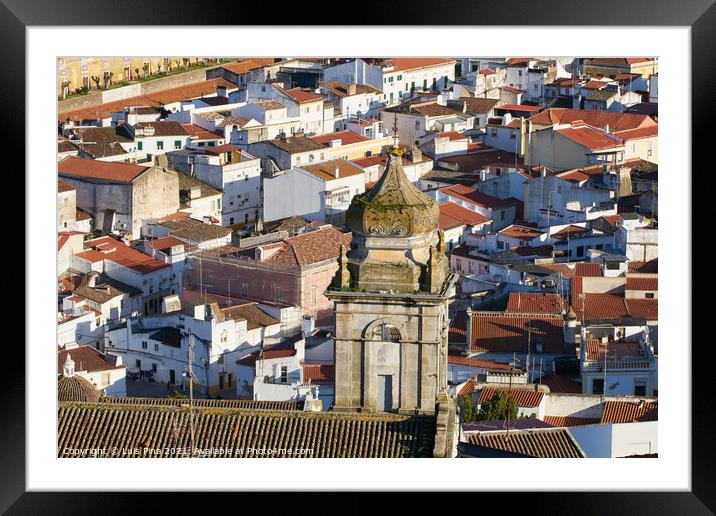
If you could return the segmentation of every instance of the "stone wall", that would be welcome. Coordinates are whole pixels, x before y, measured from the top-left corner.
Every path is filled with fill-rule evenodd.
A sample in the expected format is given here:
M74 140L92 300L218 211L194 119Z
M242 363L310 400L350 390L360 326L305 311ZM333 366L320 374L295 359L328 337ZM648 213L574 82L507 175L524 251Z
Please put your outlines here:
M194 70L170 76L150 80L108 90L96 91L83 95L63 100L58 102L58 113L96 106L101 104L153 93L190 84L206 81L208 71L216 67L209 67Z

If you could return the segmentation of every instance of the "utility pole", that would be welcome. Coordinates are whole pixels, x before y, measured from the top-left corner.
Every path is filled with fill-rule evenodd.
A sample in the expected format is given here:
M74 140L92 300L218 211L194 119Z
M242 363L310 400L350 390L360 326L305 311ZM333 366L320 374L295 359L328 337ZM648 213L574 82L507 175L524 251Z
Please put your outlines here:
M189 340L188 351L188 356L189 360L188 367L189 389L189 410L190 432L190 456L194 458L194 432L193 409L193 365L194 343L191 328L188 333Z

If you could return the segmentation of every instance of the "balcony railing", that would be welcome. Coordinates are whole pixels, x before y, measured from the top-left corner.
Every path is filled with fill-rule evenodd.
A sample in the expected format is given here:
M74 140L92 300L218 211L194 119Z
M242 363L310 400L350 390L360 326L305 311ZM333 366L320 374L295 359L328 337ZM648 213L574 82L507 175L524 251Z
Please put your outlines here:
M607 372L611 370L626 370L641 369L639 370L648 369L652 369L654 366L653 362L647 361L607 361L606 366ZM600 372L604 370L604 362L594 361L585 361L582 365L582 370L592 372Z

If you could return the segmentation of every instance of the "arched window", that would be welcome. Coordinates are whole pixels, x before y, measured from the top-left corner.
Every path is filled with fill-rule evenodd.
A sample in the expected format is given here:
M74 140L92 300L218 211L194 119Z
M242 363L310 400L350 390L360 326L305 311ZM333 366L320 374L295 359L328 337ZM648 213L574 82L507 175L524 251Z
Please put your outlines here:
M378 340L394 342L399 342L401 339L400 331L395 327L384 323L373 328L373 338Z

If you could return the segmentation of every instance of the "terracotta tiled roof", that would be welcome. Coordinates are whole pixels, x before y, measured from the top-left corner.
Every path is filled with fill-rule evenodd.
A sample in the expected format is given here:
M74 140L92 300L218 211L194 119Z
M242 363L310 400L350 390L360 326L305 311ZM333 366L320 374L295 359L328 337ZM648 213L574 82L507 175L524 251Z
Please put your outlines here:
M643 276L634 276L629 273L626 277L626 282L625 286L626 290L641 290L654 291L658 290L658 276L647 277Z
M451 141L456 141L467 140L468 138L467 136L457 131L445 131L436 134L436 137L447 138Z
M275 139L266 141L270 144L290 154L326 149L324 145L315 141L312 139L305 136L291 136L284 138L277 136Z
M334 364L303 364L301 365L303 377L303 381L318 384L334 384Z
M304 404L302 400L271 401L265 400L228 399L194 399L193 403L195 407L202 408L235 409L268 410L293 411L297 410L299 411L303 410ZM112 405L153 406L180 407L187 404L187 400L178 398L152 398L130 397L115 397L109 396L101 398L100 402Z
M130 106L158 106L198 97L215 92L218 85L229 83L222 79L212 79L200 82L129 98L102 104L98 106L77 109L64 112L58 114L58 121L64 121L68 118L75 120L93 120L99 118L109 118L114 111L121 111Z
M439 228L443 231L454 228L467 225L481 225L491 220L478 213L451 202L447 202L439 205L440 212L439 223Z
M554 131L563 136L592 151L597 151L623 147L623 142L620 138L612 136L601 129L586 125L566 128Z
M544 232L534 228L523 226L513 224L497 232L501 235L506 237L530 240L540 236L545 233Z
M654 125L654 126L638 128L634 129L618 131L613 134L621 138L626 141L636 139L650 137L654 137L658 136L658 125Z
M476 351L509 352L526 352L528 339L528 327L531 332L531 352L537 352L537 342L541 340L543 353L564 353L564 336L563 331L564 321L561 316L542 314L534 314L526 315L504 312L472 312L472 335L471 350Z
M135 130L142 130L148 128L154 129L153 137L166 136L186 136L189 134L182 124L176 121L162 120L161 121L149 122L142 122L135 124ZM140 138L143 136L138 133L136 136Z
M642 261L629 261L627 265L627 269L628 273L658 273L658 259L654 259L646 262Z
M509 440L506 440L505 432L491 432L471 433L467 434L468 442L472 444L540 458L585 458L584 453L567 429L518 430L510 431Z
M581 277L602 277L601 264L597 263L588 263L580 262L575 265L575 275Z
M84 345L68 350L63 348L58 350L57 359L57 375L63 374L63 366L68 352L75 364L75 372L89 372L106 371L124 368L127 366L121 365L118 366L111 362L107 361L99 351L88 345Z
M516 94L524 93L524 90L523 90L519 88L508 86L503 86L498 89L511 93Z
M601 424L638 422L645 421L654 421L658 420L658 402L634 401L605 401L604 411L601 420Z
M329 412L271 411L213 407L194 409L193 424L195 441L201 449L221 449L227 453L216 457L292 457L286 450L312 449L313 453L310 457L427 457L432 456L435 431L435 418L424 416L341 414ZM181 449L179 456L188 456L191 444L191 435L188 408L172 406L154 406L111 403L69 403L61 402L58 411L58 443L59 457L65 457L65 450L70 448L89 449L99 447L108 449L127 450L151 448L158 450L161 456L168 456L172 449ZM276 450L275 454L265 455L250 450Z
M227 237L232 232L231 228L221 226L213 224L207 224L189 217L161 222L161 224L171 230L171 235L179 239L185 239L191 242L195 242L199 243Z
M224 64L220 67L238 75L244 74L267 65L273 64L273 58L247 58L249 59L244 59L234 62Z
M510 292L506 308L506 312L530 313L561 314L565 304L561 297L557 294L549 293L515 292Z
M460 97L459 102L465 103L465 110L467 113L478 114L488 114L500 103L499 99L492 99L469 97Z
M149 169L150 167L132 164L85 159L69 156L58 163L58 171L60 175L76 178L85 178L105 180L114 182L125 183L130 183L140 175Z
M586 321L593 320L616 319L630 317L626 307L624 297L619 295L604 293L586 293L584 296L584 317ZM581 301L577 300L573 300L573 304L576 304L575 312L581 315Z
M625 301L629 315L633 317L643 318L649 321L654 321L658 320L658 299L641 299L627 298Z
M561 393L571 393L582 394L582 386L580 382L571 379L563 375L559 375L552 373L554 374L545 375L541 377L540 383L547 386L550 390L550 392Z
M645 57L636 57L634 58L594 58L589 60L590 65L622 66L641 63L653 61L653 58Z
M574 235L579 235L587 232L589 230L585 227L574 225L569 225L564 228L550 235L555 238L562 239L566 239L568 235L571 239Z
M192 139L207 140L217 140L224 139L224 136L207 130L202 127L192 124L182 124L182 126Z
M574 109L562 108L551 108L534 115L527 120L538 126L551 126L557 124L565 124L580 120L586 124L596 127L603 127L608 124L611 131L617 131L657 125L655 121L647 115Z
M330 227L288 238L281 242L281 249L264 261L273 264L294 267L301 267L314 263L337 258L340 251L340 245L350 246L351 233L343 233L334 227Z
M247 329L252 330L257 328L280 324L280 321L268 315L259 308L256 303L249 303L221 309L224 319L243 320L247 321Z
M501 150L494 149L492 150L482 150L479 152L450 156L437 159L436 162L438 170L443 162L457 167L457 172L466 173L476 172L482 169L487 165L497 164L502 164L512 167L522 163L522 158L516 157L515 154L506 152ZM477 182L477 178L476 180L471 182Z
M580 426L600 423L600 418L587 418L568 416L554 416L544 415L544 421L554 427L565 427Z
M305 91L298 87L287 90L277 85L273 85L277 90L286 95L292 99L299 104L313 102L322 101L323 97L307 91Z
M106 236L85 242L92 249L81 252L76 255L93 263L105 259L141 273L147 273L164 268L169 267L171 264L165 263L129 247L122 243L110 237Z
M329 181L356 175L362 174L365 172L361 168L349 161L342 159L335 159L333 160L325 161L309 165L303 165L300 168L325 181ZM336 177L336 167L338 170L338 177Z
M62 193L72 191L76 190L75 189L75 188L60 180L58 180L58 193Z
M464 395L471 395L474 391L475 383L475 379L471 377L467 380L463 386L457 394L461 396Z
M510 111L529 112L537 112L543 109L542 107L538 106L527 105L521 104L502 104L495 109L498 109ZM519 125L516 126L519 127Z
M483 75L493 75L497 72L492 71L494 70L489 69L485 68L487 69L480 69L478 73L482 74Z
M393 58L386 60L386 64L394 67L389 73L400 71L407 71L430 67L450 64L456 62L452 59L446 58L435 58L431 57L423 58L415 58L410 57L406 58Z
M537 391L533 388L513 388L510 391L509 396L518 407L534 408L540 405L544 396L544 391ZM480 392L478 404L479 402L481 404L493 398L498 392L504 396L508 396L508 390L506 389L483 388Z
M509 364L476 358L468 357L464 357L452 355L448 355L448 364L468 366L471 367L488 369L493 370L509 370Z
M367 85L359 84L354 84L355 88L355 93L353 94L349 93L349 85L338 81L332 81L330 82L325 82L320 84L320 86L330 91L334 95L338 97L346 97L363 94L374 93L382 93L381 91Z
M515 203L509 199L501 199L488 195L466 186L458 184L439 188L439 191L446 194L460 199L473 204L491 208L512 204Z

